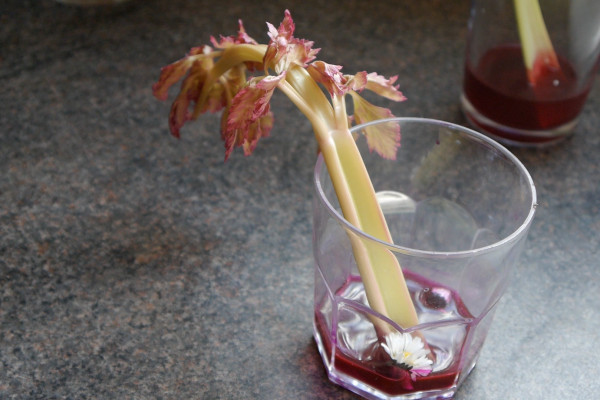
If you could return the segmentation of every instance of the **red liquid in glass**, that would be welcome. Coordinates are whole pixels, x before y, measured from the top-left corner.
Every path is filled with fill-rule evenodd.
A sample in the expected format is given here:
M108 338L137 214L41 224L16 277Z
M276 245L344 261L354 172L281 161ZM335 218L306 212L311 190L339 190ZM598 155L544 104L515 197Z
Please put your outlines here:
M448 389L455 385L458 375L462 372L460 359L456 358L449 367L442 371L434 372L429 375L411 380L407 372L396 366L385 366L377 368L348 356L337 349L334 361L336 370L356 379L378 391L394 396L423 391L435 391ZM321 338L326 357L330 360L332 352L332 339L326 323L321 313L315 312L315 324ZM408 271L404 271L406 279L417 283L423 287L431 287L440 286L417 274ZM473 318L456 292L450 290L454 302L460 314L466 318ZM412 389L406 389L406 382L410 382ZM469 330L470 323L465 329Z
M547 67L541 70L541 78L535 90L528 81L520 45L505 45L490 49L475 67L467 62L464 83L464 93L468 100L479 113L498 124L511 128L534 131L550 130L575 120L584 104L590 88L590 84L580 89L577 84L577 76L571 65L559 56L560 70ZM472 121L485 130L500 137L518 141L543 141L549 139L544 137L528 138L486 124L481 121Z

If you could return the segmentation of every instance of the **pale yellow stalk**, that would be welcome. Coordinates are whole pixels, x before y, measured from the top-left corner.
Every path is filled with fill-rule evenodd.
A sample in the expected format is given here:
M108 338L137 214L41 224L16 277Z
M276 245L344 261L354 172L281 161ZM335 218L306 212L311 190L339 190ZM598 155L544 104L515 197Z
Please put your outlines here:
M392 243L392 239L369 176L354 139L348 128L347 116L342 97L333 99L333 109L321 90L312 79L306 79L306 71L300 67L288 70L287 83L280 87L313 124L314 131L344 216L350 223L370 235L384 242ZM354 234L350 234L354 253L370 306L376 311L392 320L405 329L418 324L418 317L410 296L399 262L392 252L383 245L362 240ZM302 92L301 96L295 95L296 91ZM384 326L380 326L384 330L388 329ZM306 99L310 99L310 105Z
M540 68L544 66L548 66L556 69L560 68L556 54L549 36L538 0L514 0L514 5L516 14L524 61L530 83L535 86L538 81Z
M372 236L387 243L392 243L392 239L368 174L351 133L347 130L329 131L326 138L317 138L344 216L350 223ZM389 318L404 328L408 328L418 324L418 318L413 304L398 260L390 250L380 244L364 240L350 233L354 253L370 306L375 310Z

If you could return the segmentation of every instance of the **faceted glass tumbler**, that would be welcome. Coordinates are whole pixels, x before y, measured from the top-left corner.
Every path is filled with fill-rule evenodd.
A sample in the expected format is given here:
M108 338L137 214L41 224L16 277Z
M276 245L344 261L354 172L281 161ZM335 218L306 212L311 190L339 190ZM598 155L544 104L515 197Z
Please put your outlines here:
M492 139L464 127L436 120L400 118L393 120L401 125L402 140L396 160L384 159L369 151L360 133L365 125L352 128L359 137L357 142L393 239L393 243L382 242L368 235L344 219L324 161L320 156L314 171L315 192L313 206L313 242L315 269L314 314L314 336L330 380L364 397L374 399L406 399L451 398L474 367L492 321L496 306L507 285L510 273L523 246L535 212L536 192L530 175L516 157ZM406 330L369 307L351 244L357 240L385 248L398 259L419 319L418 325ZM433 370L429 375L412 377L406 366L391 363L376 328L384 323L391 331L406 332L422 337L433 355ZM392 120L382 120L374 123L385 124Z

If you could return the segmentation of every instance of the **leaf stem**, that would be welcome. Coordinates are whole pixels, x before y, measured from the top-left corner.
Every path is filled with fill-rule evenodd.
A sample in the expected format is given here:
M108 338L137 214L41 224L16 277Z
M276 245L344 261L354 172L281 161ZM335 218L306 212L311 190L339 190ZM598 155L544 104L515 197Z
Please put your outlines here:
M539 84L544 68L551 68L556 70L560 70L560 66L546 27L540 6L538 0L514 0L514 4L525 65L529 81L534 87Z
M353 137L349 130L335 130L328 133L329 140L320 141L321 150L345 219L364 232L384 242L393 243L369 176ZM397 259L392 252L381 243L363 240L354 234L350 234L354 253L370 306L376 311L386 316L404 328L408 328L418 324L418 318L414 307L400 266Z
M311 123L315 132L324 132L328 131L329 127L325 120L319 116L325 111L322 109L315 110L315 108L309 104L304 99L287 80L285 80L278 84L278 87L298 108L307 118ZM331 108L329 105L328 103L328 107Z

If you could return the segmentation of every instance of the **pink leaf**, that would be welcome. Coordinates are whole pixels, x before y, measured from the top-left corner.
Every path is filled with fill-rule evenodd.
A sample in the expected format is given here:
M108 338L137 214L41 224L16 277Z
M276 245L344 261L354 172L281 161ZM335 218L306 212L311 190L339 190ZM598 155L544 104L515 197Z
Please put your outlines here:
M188 121L193 119L191 111L191 104L197 102L207 77L209 71L212 67L212 59L208 58L194 60L190 69L188 76L183 80L180 91L172 105L169 120L169 124L172 135L179 138L181 127ZM207 108L206 102L204 105L197 105L204 112Z
M399 85L393 86L397 79L397 75L387 79L385 77L373 72L367 75L367 81L366 88L382 96L395 101L403 101L407 99L404 96L398 89Z
M367 85L367 76L366 72L360 72L355 75L344 75L341 71L342 67L337 65L328 64L322 61L316 61L307 66L307 70L313 79L324 86L331 96L341 96L352 90L361 90Z
M344 76L341 72L342 67L341 66L329 64L322 61L315 61L307 67L307 70L313 79L324 86L331 96L339 96L345 94L348 90L345 85L346 84L346 80Z
M356 73L353 78L350 86L352 90L358 91L362 91L366 86L368 82L368 76L366 72L365 71L361 71L361 72Z
M199 115L208 111L213 113L218 111L227 106L229 99L233 97L246 83L246 78L245 71L242 65L237 65L223 74L221 79L213 83L203 104L197 103L194 111L193 118L195 118Z
M183 125L190 119L190 114L188 110L189 100L185 96L181 98L179 96L172 104L169 116L169 126L171 134L178 139L180 136L180 130Z
M278 74L286 70L293 64L299 65L303 67L309 62L315 59L319 49L312 49L313 42L302 39L298 39L293 36L295 26L289 11L286 9L284 19L277 30L272 24L268 23L268 34L271 39L263 60L264 67L274 69Z
M220 40L218 40L213 36L210 37L211 42L215 48L221 49L225 49L238 44L251 44L255 45L259 43L247 34L244 27L241 19L238 20L239 28L237 36L220 36ZM262 63L252 62L245 62L246 67L251 71L258 70L262 69Z
M367 127L361 132L365 135L370 151L374 151L384 158L389 159L395 159L398 147L400 146L400 126L394 122L389 122ZM372 121L394 117L389 109L376 106L365 100L355 92L350 92L353 99L354 109L354 118L357 124L361 124Z
M242 145L244 150L244 154L247 156L251 155L255 148L257 143L260 138L269 136L271 130L273 125L273 115L270 111L259 118L251 123L246 134L245 140Z
M189 70L197 59L198 59L204 54L209 54L213 50L208 46L192 48L188 54L183 58L161 69L161 73L157 82L152 87L154 96L160 100L166 100L168 95L169 88L183 77Z
M156 97L162 100L166 100L170 87L185 76L182 82L180 90L171 107L169 118L169 125L172 135L176 137L180 137L180 130L184 123L194 118L190 111L191 103L197 102L200 94L205 83L208 73L212 68L214 63L212 57L213 49L209 46L192 48L188 54L182 59L163 68L158 81L153 86L153 92ZM201 105L205 112L208 106ZM216 105L212 104L209 106L214 109Z
M246 33L242 20L238 20L239 27L237 36L229 36L225 37L220 35L220 39L218 42L212 35L210 39L212 43L215 48L224 49L236 44L258 44L255 40Z
M223 127L222 137L225 142L226 152L226 160L234 147L240 146L244 146L244 151L246 155L250 155L259 139L268 135L272 126L272 116L269 103L273 93L279 82L285 78L285 73L278 76L269 76L256 78L252 78L244 88L239 91L233 99L229 109L226 122Z

